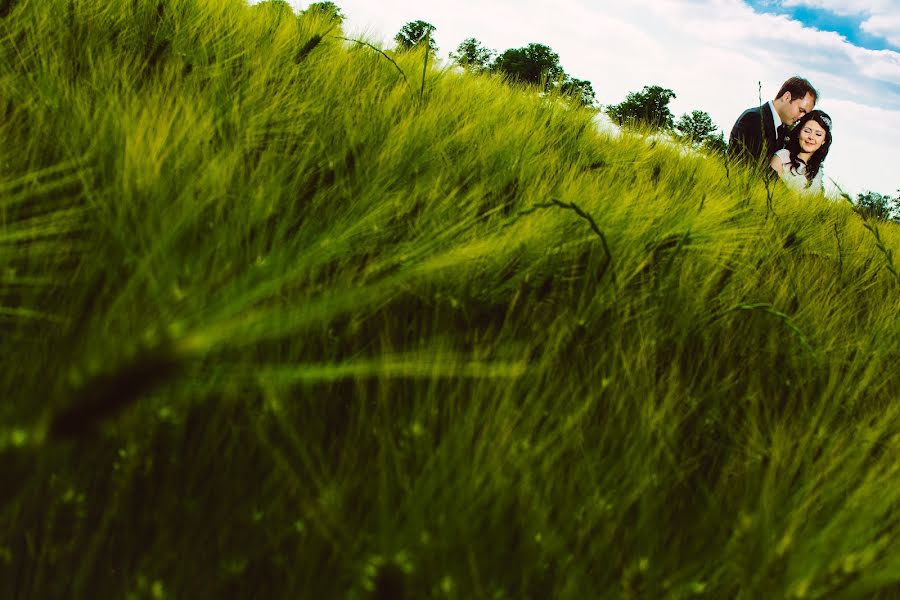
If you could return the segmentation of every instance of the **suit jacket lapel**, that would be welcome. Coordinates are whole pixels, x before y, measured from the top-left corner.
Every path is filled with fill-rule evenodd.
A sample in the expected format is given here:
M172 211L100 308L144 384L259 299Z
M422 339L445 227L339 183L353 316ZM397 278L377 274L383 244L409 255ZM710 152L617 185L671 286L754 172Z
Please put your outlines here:
M762 114L766 139L768 156L772 156L775 151L779 149L777 135L775 120L775 117L768 102L762 106Z

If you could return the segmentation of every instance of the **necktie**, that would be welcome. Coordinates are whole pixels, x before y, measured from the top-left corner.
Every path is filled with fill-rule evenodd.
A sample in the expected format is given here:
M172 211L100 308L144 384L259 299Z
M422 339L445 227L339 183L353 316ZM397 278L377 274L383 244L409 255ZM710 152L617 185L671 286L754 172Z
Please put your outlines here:
M778 149L784 148L789 138L790 131L786 125L782 124L777 127L777 140L776 145Z

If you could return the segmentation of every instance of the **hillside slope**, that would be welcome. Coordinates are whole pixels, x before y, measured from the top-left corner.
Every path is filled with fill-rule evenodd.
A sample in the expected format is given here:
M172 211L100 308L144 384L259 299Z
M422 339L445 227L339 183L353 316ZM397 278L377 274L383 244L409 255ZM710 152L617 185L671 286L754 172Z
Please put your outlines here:
M131 2L20 0L3 4L0 32L0 339L3 356L0 435L0 596L9 597L583 598L588 597L895 597L900 593L899 374L900 328L897 226L865 222L845 204L798 198L712 159L631 134L613 138L597 131L590 113L487 77L427 66L422 55L388 55L344 36L333 23L228 0Z

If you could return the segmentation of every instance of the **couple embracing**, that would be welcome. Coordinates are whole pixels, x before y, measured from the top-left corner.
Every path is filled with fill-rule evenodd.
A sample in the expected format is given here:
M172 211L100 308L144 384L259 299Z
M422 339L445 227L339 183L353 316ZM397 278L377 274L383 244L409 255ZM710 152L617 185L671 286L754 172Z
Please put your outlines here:
M823 182L824 176L822 164L828 153L832 140L832 120L826 113L814 109L818 96L815 89L805 78L793 77L785 81L775 98L764 104L744 111L736 122L731 132L728 147L729 157L751 166L758 166L776 174L791 188L803 193L821 194L824 190Z

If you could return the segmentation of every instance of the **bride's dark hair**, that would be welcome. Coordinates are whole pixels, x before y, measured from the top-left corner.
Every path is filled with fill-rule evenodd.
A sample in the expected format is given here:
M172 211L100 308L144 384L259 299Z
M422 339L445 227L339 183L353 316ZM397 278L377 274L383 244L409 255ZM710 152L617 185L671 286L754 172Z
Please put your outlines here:
M790 155L789 169L796 174L796 170L803 162L798 156L802 150L800 146L800 134L808 121L815 120L825 131L825 139L823 143L809 158L806 163L806 171L807 187L818 173L829 151L832 140L832 122L830 116L819 110L814 110L805 114L792 129L787 145Z

